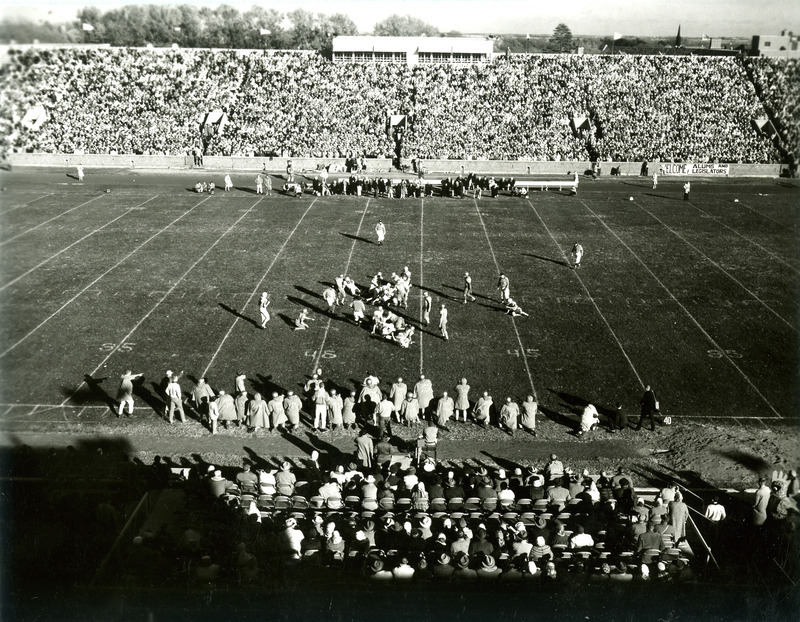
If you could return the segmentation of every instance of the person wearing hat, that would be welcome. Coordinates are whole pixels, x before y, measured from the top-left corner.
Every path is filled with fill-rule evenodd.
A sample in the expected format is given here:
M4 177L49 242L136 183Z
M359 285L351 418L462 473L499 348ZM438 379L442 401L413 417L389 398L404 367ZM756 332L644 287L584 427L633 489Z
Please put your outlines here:
M220 388L218 398L216 402L219 415L219 420L225 429L228 429L228 422L232 422L237 421L237 417L235 405L233 397Z
M411 392L407 392L405 398L400 407L398 415L398 420L404 420L407 427L419 424L420 405L415 393Z
M556 520L555 522L556 530L551 537L548 542L551 547L558 546L568 547L570 542L570 538L566 531L566 526L562 521Z
M375 446L376 463L381 467L382 467L390 462L393 454L397 452L396 448L391 443L389 434L384 434L379 442Z
M243 470L236 475L236 481L237 483L243 491L256 492L258 486L259 480L258 476L251 471L251 465L246 462L243 466Z
M501 572L499 568L497 567L495 559L492 555L483 555L480 560L480 565L476 571L477 577L479 581L495 581L499 579Z
M475 491L475 496L479 498L483 504L488 501L491 502L492 500L497 501L498 497L498 493L492 485L492 482L488 476L483 476Z
M393 410L397 423L401 423L401 409L408 393L408 388L402 377L399 377L396 382L393 383L390 389L389 398L393 405Z
M564 474L564 464L558 459L557 455L553 453L551 456L550 460L544 468L547 483L552 483L562 478Z
M477 572L469 567L470 565L470 556L464 552L460 552L452 557L456 566L451 579L455 582L469 582L477 580Z
M537 536L535 542L530 551L528 558L537 563L548 555L551 560L553 556L552 550L549 545L546 544L546 539L542 536Z
M254 431L263 428L269 429L269 420L267 414L266 402L263 401L261 394L257 392L247 406L247 424L250 429Z
M469 555L474 558L481 554L490 555L494 554L494 546L487 538L487 533L485 527L481 526L476 529L475 536L470 542Z
M470 546L470 538L465 530L459 530L456 538L450 545L449 553L454 559L459 553L468 554Z
M293 489L296 484L297 480L296 476L292 470L291 464L287 461L284 461L279 472L275 476L277 488L290 487Z
M296 429L300 424L300 412L302 409L302 401L291 389L285 398L284 397L282 405L284 414L290 430Z
M382 557L372 555L367 559L366 568L368 580L380 582L390 581L394 579L392 572L385 569L385 563Z
M515 526L514 532L515 536L515 540L512 545L512 558L516 558L520 556L527 558L532 548L532 545L529 541L527 529L522 522L518 522Z
M556 480L556 484L547 489L547 498L550 504L557 507L558 511L562 511L568 501L572 498L568 489L564 487L560 481Z
M646 532L638 536L636 544L636 552L642 554L647 550L656 549L660 551L664 550L664 544L661 535L656 532L656 526L654 523L650 523Z
M441 552L434 557L434 561L432 569L432 579L437 582L448 582L452 581L452 577L455 569L451 564L451 557L445 552Z
M642 519L637 515L632 515L630 518L630 523L627 529L627 539L630 545L635 546L637 543L639 536L647 531L647 525L646 518ZM658 519L658 523L662 523L659 517Z
M465 499L465 490L455 479L453 471L449 471L445 489L444 492L444 498L448 501L455 498Z

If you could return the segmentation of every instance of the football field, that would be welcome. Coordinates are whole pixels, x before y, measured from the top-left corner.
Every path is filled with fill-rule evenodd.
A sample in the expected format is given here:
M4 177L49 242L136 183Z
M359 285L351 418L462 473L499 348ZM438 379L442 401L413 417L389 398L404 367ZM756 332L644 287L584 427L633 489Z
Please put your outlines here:
M260 196L243 187L213 195L192 193L188 176L134 173L90 173L82 185L53 172L4 174L0 208L0 370L0 427L6 431L79 424L90 432L117 421L113 408L120 375L128 369L145 375L136 387L136 424L152 426L154 435L167 426L159 386L166 370L185 371L184 393L203 375L213 387L232 391L235 373L246 372L252 392L298 390L318 366L331 385L349 393L371 371L388 386L399 375L412 385L421 373L432 379L437 396L467 377L473 401L486 389L499 401L536 394L542 414L555 422L573 421L589 401L608 415L618 401L633 416L645 384L652 384L664 413L674 420L727 421L734 425L773 425L798 418L798 189L775 180L695 183L690 202L682 201L681 181L663 182L653 191L648 179L584 181L576 198L552 191L523 198L432 198L399 200L366 197ZM340 274L349 274L364 291L374 273L400 274L408 265L413 286L407 309L392 309L418 327L412 346L406 350L355 325L348 305L328 313L320 292ZM530 316L511 318L499 302L496 279L502 271L510 278L512 296ZM263 290L270 293L272 320L260 330L258 299ZM423 290L433 297L432 325L419 327ZM437 327L440 305L449 308L449 342L441 338ZM462 304L463 273L471 274L477 300ZM293 331L294 320L304 307L314 317L307 331ZM575 241L586 249L581 268L572 270L570 252ZM379 219L387 225L386 243L378 246L374 229Z

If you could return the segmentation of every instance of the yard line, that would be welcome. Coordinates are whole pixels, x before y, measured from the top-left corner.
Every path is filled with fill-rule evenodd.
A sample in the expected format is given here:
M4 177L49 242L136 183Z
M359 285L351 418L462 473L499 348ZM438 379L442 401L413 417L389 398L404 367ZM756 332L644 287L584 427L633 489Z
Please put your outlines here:
M534 398L538 399L537 394L530 369L525 348L522 342L520 334L516 324L515 318L511 315L511 320L519 345L526 371L533 394ZM474 204L489 247L490 252L492 255L498 274L502 273L498 262L487 230L484 222L476 199L472 199Z
M775 260L788 268L797 274L800 274L800 270L799 270L788 263L780 257L776 255L766 248L748 237L740 233L735 229L726 224L719 219L712 216L711 214L695 205L689 200L689 205L712 218L716 222L731 231L735 234L758 248Z
M312 371L317 369L324 349L325 344L332 321L332 318L329 317L324 332L322 341L317 352L313 366ZM349 269L356 244L358 240L354 239L352 243L350 251L345 268L344 273L346 275ZM358 238L371 199L367 199L366 205L361 217L356 233L356 238Z
M789 327L793 332L798 332L798 329L790 322L785 319L770 307L754 293L720 265L687 240L679 233L664 222L654 214L634 201L635 205L647 213L669 231L702 256L750 295L753 298L761 304L764 308Z
M128 340L138 328L163 302L171 293L183 280L216 246L224 237L263 200L263 197L257 201L235 221L229 227L215 242L208 247L205 251L175 282L164 294L158 301L133 327L119 342L97 366L89 375L91 377L104 365L119 348L122 344L128 341ZM65 405L86 383L85 379L75 390L72 394L63 401L61 405Z
M576 270L572 270L573 273L603 322L619 348L641 387L646 387L628 354L607 319L602 312L585 284ZM547 225L529 199L527 201L529 205L546 230L549 235L558 248L568 266L569 262L568 256Z
M112 220L82 237L65 248L46 259L16 278L4 285L0 286L0 291L1 291L10 286L29 274L57 257L77 244L112 224L132 211L144 205L158 196L157 194L155 196L136 206L130 208Z
M794 225L788 225L785 223L771 217L749 206L741 201L739 200L737 204L743 207L764 218L784 227L788 227L794 229L797 227Z
M420 228L420 253L419 276L419 287L422 291L423 283L424 253L424 197L421 201ZM420 328L419 335L419 362L420 376L423 372L423 335L424 331ZM424 301L423 296L419 295L419 317L420 323L422 322Z
M783 417L759 390L745 373L703 327L699 322L633 250L620 238L618 234L614 231L592 210L582 201L578 201L624 246L652 277L664 290L671 299L678 305L712 345L722 353L724 357L739 373L746 382L756 393L776 416L782 419Z
M38 201L46 198L53 195L55 193L48 193L48 194L37 198L32 200L28 202L6 210L0 211L0 217L15 210L18 209L29 206Z
M53 217L6 240L0 242L0 247L22 236L35 230L44 225L69 213L79 208L84 206L93 201L105 195L99 195L91 199Z
M292 237L307 214L318 200L315 198L302 215L293 229L288 236L263 275L251 293L240 311L242 313L259 290L263 282L280 256L289 241ZM200 377L205 377L219 353L235 327L239 320L238 315L234 320L231 326L223 338L220 344L202 373Z
M204 202L210 198L210 196L202 200L163 228L150 237L119 261L86 286L33 329L18 341L1 353L0 358L2 358L21 344L70 304L104 277L120 265L156 237L162 233L191 212Z

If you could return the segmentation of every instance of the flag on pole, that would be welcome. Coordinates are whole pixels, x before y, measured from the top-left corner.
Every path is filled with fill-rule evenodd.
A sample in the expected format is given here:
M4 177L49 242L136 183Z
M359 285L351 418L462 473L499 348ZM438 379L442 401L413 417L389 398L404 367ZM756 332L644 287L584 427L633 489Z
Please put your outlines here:
M83 23L82 25L82 29L85 31L89 32L94 30L94 28L91 24L87 23Z
M269 29L265 28L260 28L260 34L263 36L270 35L271 33L271 31Z
M621 33L615 32L614 31L613 38L615 41L620 39L624 37L623 36Z

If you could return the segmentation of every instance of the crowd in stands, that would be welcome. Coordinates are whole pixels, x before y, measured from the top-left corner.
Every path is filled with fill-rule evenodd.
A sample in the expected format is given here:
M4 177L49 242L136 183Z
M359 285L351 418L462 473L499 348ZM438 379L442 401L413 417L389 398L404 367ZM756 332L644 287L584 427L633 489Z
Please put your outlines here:
M184 534L179 550L159 551L201 583L252 584L301 578L316 571L373 582L417 581L447 583L507 583L644 582L679 583L694 579L693 554L685 544L688 509L677 486L665 486L654 501L646 502L633 489L633 476L620 467L615 474L604 472L596 476L571 470L554 455L543 468L489 468L480 465L446 468L428 463L422 469L392 460L365 466L346 459L329 470L321 468L316 451L301 467L287 461L278 466L254 470L248 465L227 477L213 466L194 484L217 514L211 532L194 527ZM137 539L134 556L147 549L152 557L166 544L157 533ZM153 567L141 571L152 577Z
M800 59L794 58L766 57L753 57L746 60L745 66L750 73L757 92L777 130L785 142L786 149L792 154L795 163L800 162Z
M408 115L402 142L403 157L474 159L702 161L739 162L775 162L780 157L770 138L757 133L750 120L765 113L741 60L734 57L566 55L501 58L490 64L466 66L447 65L333 64L312 53L178 50L111 49L10 50L0 76L0 122L4 152L188 154L201 139L200 123L208 112L221 109L226 115L218 130L202 133L206 155L265 155L321 157L393 157L398 139L387 125L390 112ZM796 137L796 63L759 62L753 63L762 94L792 137ZM45 108L48 119L38 130L23 126L21 119L37 102ZM569 121L586 116L588 125L574 133Z

